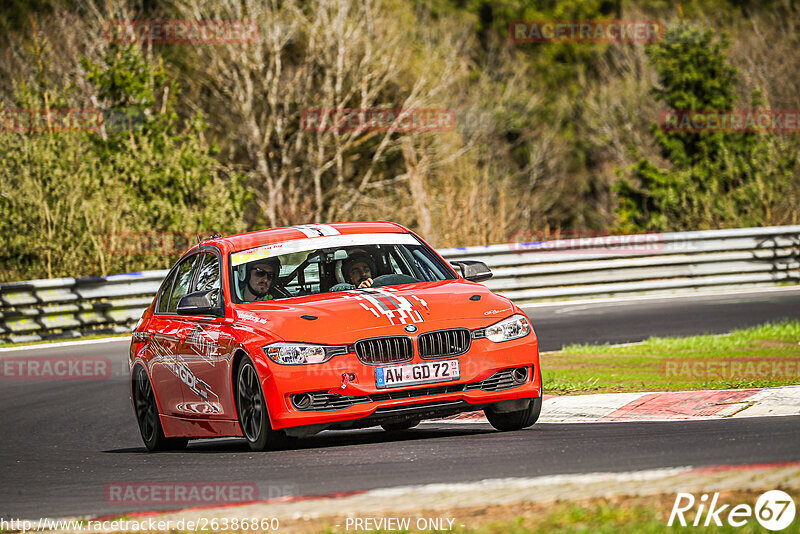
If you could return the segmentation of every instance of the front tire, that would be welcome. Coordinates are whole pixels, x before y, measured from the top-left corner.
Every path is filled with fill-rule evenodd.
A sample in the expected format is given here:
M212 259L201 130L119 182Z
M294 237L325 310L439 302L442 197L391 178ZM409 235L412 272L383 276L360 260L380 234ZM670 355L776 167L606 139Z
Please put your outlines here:
M251 360L245 357L240 362L236 376L236 400L237 414L242 432L252 450L257 451L263 451L276 446L280 440L278 433L271 428L268 415L267 408L259 378Z
M499 431L514 431L529 427L536 423L540 415L542 404L542 396L531 399L528 408L517 411L502 413L495 412L488 408L484 410L485 415L492 426Z
M188 442L188 438L166 438L163 431L153 390L146 371L138 365L134 373L133 388L133 397L137 420L143 441L148 451L181 450L185 448Z

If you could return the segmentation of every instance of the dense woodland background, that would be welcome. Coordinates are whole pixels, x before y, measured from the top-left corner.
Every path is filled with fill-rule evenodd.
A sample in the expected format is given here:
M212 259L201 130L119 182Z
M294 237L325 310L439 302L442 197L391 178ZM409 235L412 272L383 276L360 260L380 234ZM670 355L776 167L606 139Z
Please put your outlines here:
M800 2L789 0L604 1L464 0L191 0L147 1L7 0L0 5L0 109L82 108L130 114L125 126L97 132L0 132L0 280L104 274L170 266L180 251L163 252L153 234L230 233L291 224L378 219L395 221L414 229L438 247L508 242L521 235L576 233L665 231L799 223L800 141L797 134L665 134L656 127L662 109L800 109ZM509 41L508 22L517 19L611 19L658 19L668 30L657 44L516 44ZM244 20L258 23L260 39L257 43L220 45L129 45L108 43L103 31L110 20ZM309 132L300 128L300 114L307 108L373 108L451 108L457 127L445 133Z

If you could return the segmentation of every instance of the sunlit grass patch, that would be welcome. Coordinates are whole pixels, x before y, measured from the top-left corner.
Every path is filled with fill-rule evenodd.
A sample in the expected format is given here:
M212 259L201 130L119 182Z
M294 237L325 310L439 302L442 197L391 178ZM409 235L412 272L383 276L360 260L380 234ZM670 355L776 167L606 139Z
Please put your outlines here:
M756 388L788 385L800 383L800 321L784 321L737 330L727 334L683 337L650 338L641 343L622 346L606 345L570 345L559 351L540 355L545 393L594 393L601 392Z

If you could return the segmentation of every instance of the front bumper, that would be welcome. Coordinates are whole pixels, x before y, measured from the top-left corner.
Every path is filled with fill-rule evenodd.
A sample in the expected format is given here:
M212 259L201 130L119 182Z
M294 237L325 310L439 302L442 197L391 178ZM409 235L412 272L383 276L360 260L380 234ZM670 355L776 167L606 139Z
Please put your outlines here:
M309 434L330 428L355 428L375 425L406 419L425 419L482 409L489 405L504 401L541 397L541 373L539 368L538 345L534 333L524 338L502 343L493 343L485 339L476 339L468 352L459 356L460 378L454 381L429 383L412 386L378 389L375 382L375 365L364 364L353 354L338 356L323 364L296 366L276 364L265 359L261 363L261 375L272 427L276 429L295 428L297 435ZM293 396L310 392L315 400L310 408L299 409L293 402ZM527 367L528 373L524 382L515 382L509 378L511 371ZM426 361L416 355L411 363Z

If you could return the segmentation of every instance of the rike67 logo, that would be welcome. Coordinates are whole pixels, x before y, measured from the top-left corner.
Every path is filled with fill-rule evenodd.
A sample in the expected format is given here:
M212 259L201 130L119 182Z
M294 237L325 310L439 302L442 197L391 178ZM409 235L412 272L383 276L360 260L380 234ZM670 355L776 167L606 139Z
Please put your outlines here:
M794 501L790 495L780 490L770 490L759 496L753 508L748 504L738 504L734 506L719 503L719 493L714 493L710 500L708 494L703 494L698 501L692 493L678 493L671 512L667 526L685 526L712 526L722 527L725 522L732 527L743 527L754 517L759 524L764 528L771 531L780 531L791 525L795 517L796 510Z

